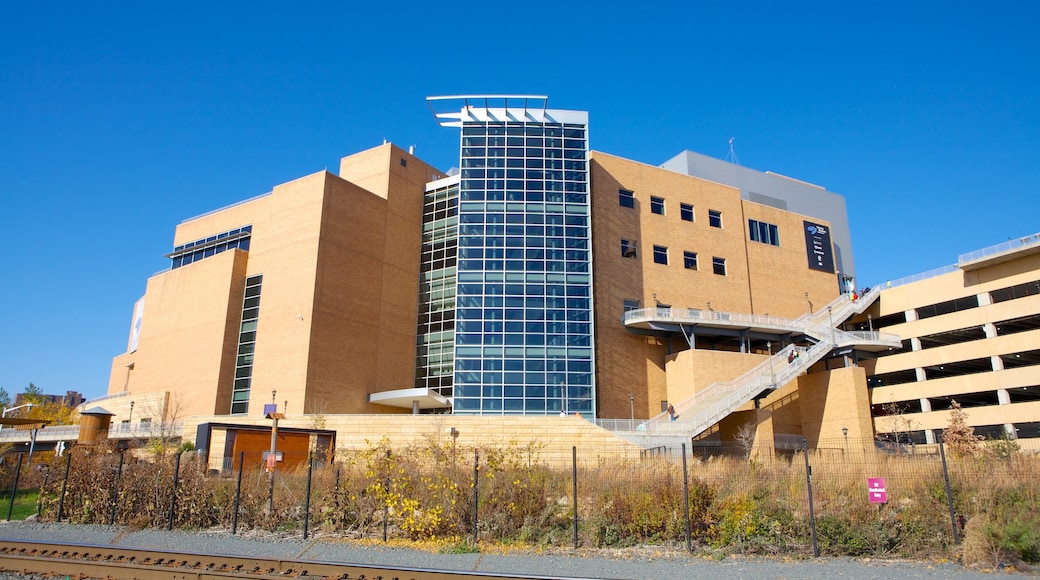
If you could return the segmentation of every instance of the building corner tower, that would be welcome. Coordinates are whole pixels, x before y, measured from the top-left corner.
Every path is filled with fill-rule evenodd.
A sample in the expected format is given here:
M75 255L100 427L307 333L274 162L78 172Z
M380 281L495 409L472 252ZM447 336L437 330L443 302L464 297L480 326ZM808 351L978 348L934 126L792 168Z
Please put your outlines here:
M595 416L595 381L589 156L586 112L548 109L546 96L512 95L428 97L430 107L441 126L461 128L460 173L427 185L424 208L416 387L429 387L452 400L454 414L532 414L581 413Z

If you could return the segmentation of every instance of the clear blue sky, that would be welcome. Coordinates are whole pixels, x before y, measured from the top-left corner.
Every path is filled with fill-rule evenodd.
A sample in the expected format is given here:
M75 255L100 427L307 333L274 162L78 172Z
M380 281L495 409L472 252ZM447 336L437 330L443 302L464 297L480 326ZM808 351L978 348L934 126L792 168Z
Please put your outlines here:
M657 3L574 2L332 3L306 6L261 1L152 3L18 2L5 6L0 22L0 385L13 394L33 382L49 394L77 390L92 398L105 393L112 357L125 349L134 301L143 294L147 277L166 267L175 225L181 220L270 190L274 185L326 168L337 169L339 157L391 140L444 170L457 163L457 131L437 127L423 99L426 95L477 93L549 94L551 107L589 110L591 145L598 150L657 165L686 148L723 159L733 136L740 164L817 183L846 196L860 284L873 284L953 263L959 254L1040 230L1040 45L1036 41L1040 2L691 2Z

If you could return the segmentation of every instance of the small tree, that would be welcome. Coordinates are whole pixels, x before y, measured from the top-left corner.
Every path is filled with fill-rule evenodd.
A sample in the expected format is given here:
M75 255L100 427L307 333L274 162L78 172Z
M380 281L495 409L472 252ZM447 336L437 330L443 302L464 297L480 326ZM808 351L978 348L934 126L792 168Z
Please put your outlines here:
M756 425L750 421L743 424L738 428L734 438L743 451L745 460L750 460L753 449L757 431Z
M974 428L967 424L967 416L955 399L951 404L950 420L947 427L943 431L943 441L954 455L963 457L978 455L982 449L980 443L983 437L975 434Z

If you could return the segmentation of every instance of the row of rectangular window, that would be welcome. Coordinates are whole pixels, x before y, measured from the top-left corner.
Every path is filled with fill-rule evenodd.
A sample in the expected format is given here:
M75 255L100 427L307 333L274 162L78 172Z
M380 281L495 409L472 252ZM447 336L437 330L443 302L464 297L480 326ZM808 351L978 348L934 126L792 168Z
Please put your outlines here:
M460 346L456 347L456 353L459 358L472 357L489 357L511 359L523 359L538 358L576 360L592 360L593 351L590 347L536 346L499 346Z
M181 245L174 247L174 253L175 253L198 246L209 244L227 238L251 233L252 227L250 224L242 227L197 240Z
M542 412L551 415L561 412L569 414L574 413L592 414L592 400L568 400L565 404L558 400L548 400L528 398L516 399L491 399L463 398L456 396L453 405L453 413L460 414L499 412L504 415L529 415Z
M752 219L748 219L750 240L775 246L780 246L778 229L777 225L759 221Z
M460 372L456 375L457 390L460 395L471 393L475 396L496 396L519 397L525 394L535 397L559 397L565 387L570 396L579 397L584 396L592 378L589 373L548 373L544 373Z
M524 236L551 237L587 237L588 229L583 226L521 225L489 224L485 225L481 223L461 223L458 232L460 236L477 235L485 234L489 236ZM581 221L585 221L583 216Z
M584 126L571 124L508 122L510 123L466 123L462 130L463 136L475 136L486 135L497 136L502 135L559 137L576 138L581 139L585 137Z
M591 336L569 336L560 334L514 333L507 333L501 334L464 334L460 333L456 335L456 343L461 346L475 345L544 346L554 346L558 347L573 346L586 347L591 346Z
M587 175L585 171L569 170L529 169L486 168L468 168L461 171L461 179L512 179L525 180L529 182L542 180L557 181L585 181Z
M469 157L461 160L461 170L484 168L492 168L562 170L586 172L588 162L584 159L575 159L520 157Z
M653 259L655 263L665 265L669 264L668 252L668 248L664 246L653 245ZM631 240L621 239L621 255L625 258L637 258L636 242ZM683 255L684 261L684 268L694 270L698 270L698 256L696 252L688 251L684 251ZM718 275L726 275L726 262L725 258L719 257L713 257L713 272Z
M635 204L634 192L630 190L619 189L619 204L621 207L634 208ZM650 208L652 213L660 215L665 215L665 199L661 197L650 196ZM680 216L683 221L695 221L694 207L692 204L680 203ZM722 212L717 210L709 210L709 225L718 228L723 228L722 216Z
M470 178L462 181L462 188L467 191L480 190L512 190L518 192L522 191L530 193L537 192L562 192L587 193L587 182L583 180L579 181L545 180L502 179L487 178L489 179Z
M461 195L461 199L468 201L481 201L486 200L495 202L508 201L520 202L524 201L531 202L545 202L551 205L560 205L559 212L564 212L562 203L567 203L568 214L571 208L578 204L582 207L587 207L588 194L571 192L565 193L561 191L525 191L521 189L500 190L478 190L465 190ZM554 213L548 207L545 213Z
M500 146L538 148L546 147L551 148L582 148L586 145L584 139L553 137L525 136L520 135L509 136L465 135L462 141L462 147Z
M175 269L230 250L239 249L248 251L250 246L250 237L242 237L236 239L221 243L204 247L191 252L185 252L171 258L171 269Z
M587 152L583 146L579 148L569 149L545 148L525 148L517 147L513 148L501 147L462 147L462 158L526 158L561 159L569 159L584 160Z

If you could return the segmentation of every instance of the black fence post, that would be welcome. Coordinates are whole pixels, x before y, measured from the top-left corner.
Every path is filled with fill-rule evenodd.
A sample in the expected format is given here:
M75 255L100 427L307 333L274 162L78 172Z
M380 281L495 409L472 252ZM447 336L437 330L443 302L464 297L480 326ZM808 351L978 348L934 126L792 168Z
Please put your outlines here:
M50 470L49 466L44 465L44 479L40 486L38 493L37 510L37 514L42 515L43 500L44 494L48 484L49 484Z
M473 520L472 541L475 546L478 541L478 502L479 496L478 492L479 474L479 451L474 448L474 467L473 490Z
M125 451L120 453L119 463L116 478L114 484L112 498L112 507L109 525L114 525L117 508L118 496L121 477L124 461Z
M61 494L59 501L58 513L56 521L60 523L63 516L63 510L65 497L72 458L72 451L70 448L68 454Z
M237 534L237 528L241 491L242 476L244 460L244 452L240 452L240 459L239 463L233 514L232 529L232 535Z
M306 493L304 518L303 527L303 539L308 540L308 531L311 495L313 463L313 452L308 452L308 469Z
M181 453L178 451L176 458L172 492L170 504L167 531L172 530L175 512L176 498L179 480L179 469L181 458Z
M382 528L382 537L384 542L388 542L388 517L389 505L388 500L390 492L390 485L389 476L385 476L384 481L383 515Z
M576 446L572 446L572 471L573 493L573 545L576 550L578 547L578 500L577 469L577 463Z
M687 551L692 551L691 530L691 521L689 505L688 467L686 453L686 443L681 444L682 456L683 480L683 495L685 523L685 538Z
M939 448L944 477L945 489L953 534L955 544L959 543L959 532L954 508L952 491L945 451L944 448L944 440L940 433L939 440Z
M820 553L819 550L814 509L811 469L808 456L807 440L803 437L802 448L805 462L809 509L810 520L811 536L814 557L819 557Z
M13 511L13 507L20 477L20 472L24 455L25 454L19 454L19 459L17 464L12 487L10 497L9 507L7 517L7 521L11 521Z

